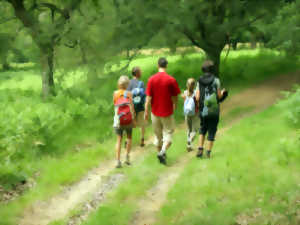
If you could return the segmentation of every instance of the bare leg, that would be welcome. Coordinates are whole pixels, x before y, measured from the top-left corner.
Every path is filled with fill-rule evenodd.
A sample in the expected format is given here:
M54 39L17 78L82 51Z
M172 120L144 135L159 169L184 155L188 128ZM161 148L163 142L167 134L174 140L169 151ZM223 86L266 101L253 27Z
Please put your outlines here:
M116 151L116 156L117 160L120 160L121 146L122 136L120 135L117 136Z
M208 141L208 149L206 150L211 151L213 147L214 141Z
M144 140L145 132L145 128L143 125L141 128L141 144L140 144L142 148L144 145Z
M127 132L127 138L126 153L126 159L125 163L128 165L130 165L130 154L132 142L132 134L128 134Z
M208 148L206 154L208 158L210 158L211 152L211 151L213 147L214 142L212 141L208 141Z
M130 137L131 138L127 138L127 141L126 150L128 156L130 153L132 142L132 138Z
M199 137L199 148L203 148L205 140L205 136L202 134L200 134Z
M201 158L203 155L203 148L205 140L205 136L202 134L200 134L199 137L199 145L198 150L197 157Z
M122 136L120 135L117 136L116 151L117 167L118 168L122 167L121 166L120 156L121 152L121 148Z

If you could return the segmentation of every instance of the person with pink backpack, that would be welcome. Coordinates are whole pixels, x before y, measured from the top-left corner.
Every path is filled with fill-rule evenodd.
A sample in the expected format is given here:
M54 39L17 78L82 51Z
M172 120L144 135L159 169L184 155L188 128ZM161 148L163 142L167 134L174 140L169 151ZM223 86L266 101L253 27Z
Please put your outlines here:
M135 112L131 92L127 90L130 81L127 76L121 76L118 81L118 90L115 91L113 95L113 99L115 111L114 120L114 124L113 126L117 135L116 152L117 163L116 168L121 168L122 164L120 159L121 151L121 145L123 134L125 131L127 136L126 145L126 157L125 164L130 165L130 156L129 156L131 148L132 142L132 129L135 125Z

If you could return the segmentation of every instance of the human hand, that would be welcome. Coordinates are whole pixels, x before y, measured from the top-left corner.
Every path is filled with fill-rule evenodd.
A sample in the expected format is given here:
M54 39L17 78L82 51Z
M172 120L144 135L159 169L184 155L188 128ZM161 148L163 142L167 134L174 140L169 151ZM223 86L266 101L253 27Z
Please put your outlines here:
M144 120L147 121L148 121L149 117L147 109L144 114Z

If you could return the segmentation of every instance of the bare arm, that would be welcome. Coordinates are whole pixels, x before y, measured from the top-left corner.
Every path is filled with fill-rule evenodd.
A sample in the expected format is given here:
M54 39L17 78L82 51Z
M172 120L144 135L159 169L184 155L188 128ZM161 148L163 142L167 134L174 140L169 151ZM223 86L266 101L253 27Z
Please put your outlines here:
M178 100L178 96L172 96L173 107L174 111L177 107Z
M221 99L223 96L225 89L220 90L220 89L217 90L218 98L219 99Z
M146 96L145 109L145 116L144 116L146 121L147 119L148 121L149 115L150 106L152 98L151 96Z
M183 99L184 101L186 98L186 96L184 91L181 95L181 96Z
M196 93L196 101L199 102L200 100L200 90L197 90Z

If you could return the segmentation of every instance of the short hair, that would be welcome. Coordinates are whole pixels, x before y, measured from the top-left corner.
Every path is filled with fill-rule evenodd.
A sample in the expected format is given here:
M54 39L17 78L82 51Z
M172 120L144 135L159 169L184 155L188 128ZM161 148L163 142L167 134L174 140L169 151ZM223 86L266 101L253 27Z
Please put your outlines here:
M166 58L162 57L160 59L159 57L158 63L159 67L164 68L166 68L168 64L168 62Z
M132 71L132 75L135 76L137 75L140 70L141 69L137 66L135 67L133 67Z
M214 65L213 61L209 60L207 60L203 62L202 67L202 71L204 72L213 73L214 71Z
M128 86L130 81L128 77L129 76L123 75L118 79L118 84L119 88L126 89L127 89Z

